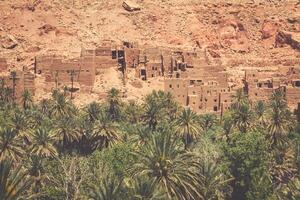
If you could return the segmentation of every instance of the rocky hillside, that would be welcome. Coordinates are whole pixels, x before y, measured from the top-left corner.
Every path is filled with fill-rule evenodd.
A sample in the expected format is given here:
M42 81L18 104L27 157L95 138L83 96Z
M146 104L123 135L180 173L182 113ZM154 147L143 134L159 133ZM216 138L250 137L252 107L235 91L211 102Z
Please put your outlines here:
M238 56L242 54L246 56L262 56L267 57L273 51L279 51L280 56L296 54L297 45L288 44L290 40L285 38L280 40L279 32L284 37L290 37L299 42L300 24L300 1L274 1L268 0L262 1L234 0L228 1L222 0L218 1L188 0L134 0L141 6L141 11L129 12L123 9L121 0L26 0L1 0L0 5L0 54L9 55L9 61L13 67L30 66L34 55L40 54L51 51L56 51L61 54L68 55L78 52L82 46L95 44L104 39L135 41L141 44L165 46L183 46L208 47L213 57L221 57L229 54Z

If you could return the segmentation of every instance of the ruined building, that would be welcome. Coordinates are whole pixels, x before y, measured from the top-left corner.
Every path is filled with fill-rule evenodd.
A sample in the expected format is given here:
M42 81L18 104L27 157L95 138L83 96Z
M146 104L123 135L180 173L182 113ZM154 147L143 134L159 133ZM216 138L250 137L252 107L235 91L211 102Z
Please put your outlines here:
M36 57L35 66L35 73L38 74L44 75L46 82L51 82L57 84L57 86L62 85L69 85L72 81L80 83L82 87L87 87L85 88L91 89L93 86L95 78L95 68L93 58L89 57L81 57L77 59L68 59L58 58L54 56L43 56L39 57Z
M8 87L12 89L12 95L16 102L21 102L22 96L25 90L28 90L33 96L35 93L35 88L34 75L26 69L22 70L24 71L14 71L10 73L8 73L4 75L0 75L0 78L2 82L3 82L5 87Z
M38 56L35 60L35 73L40 74L46 77L46 81L54 83L58 85L69 85L73 81L79 84L80 89L91 90L94 84L95 76L102 70L113 67L116 67L123 72L124 77L126 77L126 67L134 67L138 60L139 50L132 44L125 42L121 45L117 45L109 41L108 42L104 42L96 48L82 48L81 52L80 57L73 59L67 59L53 55Z
M300 102L300 68L296 68L292 67L287 70L270 71L260 70L250 70L246 71L245 76L245 88L248 93L250 99L254 102L260 100L264 101L269 100L273 91L280 88L283 90L289 107L294 110L297 110Z

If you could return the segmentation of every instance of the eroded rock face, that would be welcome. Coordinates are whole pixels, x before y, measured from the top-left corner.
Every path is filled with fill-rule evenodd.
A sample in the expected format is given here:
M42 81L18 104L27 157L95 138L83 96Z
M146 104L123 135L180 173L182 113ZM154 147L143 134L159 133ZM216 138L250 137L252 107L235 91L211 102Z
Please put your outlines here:
M278 47L282 47L286 45L290 45L292 48L297 50L300 51L300 33L294 33L290 32L280 31L276 36L275 46Z
M229 19L231 20L226 20L221 23L220 26L219 32L220 42L222 46L222 47L229 48L234 51L242 53L251 51L250 50L250 48L249 41L247 36L247 32L244 27L242 23L235 19Z

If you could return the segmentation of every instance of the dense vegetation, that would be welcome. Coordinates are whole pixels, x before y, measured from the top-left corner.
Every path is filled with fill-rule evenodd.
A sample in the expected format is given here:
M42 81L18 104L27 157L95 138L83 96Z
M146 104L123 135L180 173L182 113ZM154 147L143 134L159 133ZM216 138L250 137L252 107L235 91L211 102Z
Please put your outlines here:
M252 103L242 91L238 91L230 111L221 118L211 114L198 115L189 109L185 109L176 104L170 94L154 91L140 104L133 102L126 103L121 101L120 92L115 89L110 89L106 103L92 103L81 109L77 108L72 102L67 91L62 92L54 90L51 98L34 105L30 93L24 92L21 103L16 105L14 96L10 90L2 85L0 92L0 102L1 106L0 117L0 200L19 199L80 199L113 200L121 199L136 200L177 199L183 200L246 199L300 199L300 181L299 177L300 157L300 128L288 107L281 90L275 92L269 102Z

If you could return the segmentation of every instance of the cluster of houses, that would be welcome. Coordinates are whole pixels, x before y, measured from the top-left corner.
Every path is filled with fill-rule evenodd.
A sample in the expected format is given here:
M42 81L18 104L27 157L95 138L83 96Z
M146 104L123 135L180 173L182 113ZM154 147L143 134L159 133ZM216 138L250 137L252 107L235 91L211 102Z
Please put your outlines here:
M55 83L56 86L61 86L76 83L80 90L92 91L95 81L96 75L104 69L111 68L119 69L125 80L127 77L127 72L130 68L135 70L135 76L142 80L146 80L158 77L164 77L164 90L171 93L174 97L181 105L191 107L196 113L214 113L222 115L229 109L233 101L233 96L238 88L233 86L229 81L226 69L217 59L213 62L209 61L205 50L199 50L192 48L175 49L160 47L139 47L138 44L126 42L120 43L109 41L104 41L101 45L91 48L82 48L79 58L68 59L57 55L49 55L37 56L35 60L34 73L25 70L16 72L17 77L14 81L18 94L27 89L34 94L35 89L34 80L36 76L43 76L46 82ZM254 101L263 100L268 100L274 90L281 88L285 92L285 96L289 106L292 110L296 111L300 109L300 66L298 67L284 67L277 70L269 71L263 69L257 70L246 70L244 80L244 90L248 93L250 100ZM4 73L8 68L5 58L0 58L0 78L11 84L12 80L11 75Z

